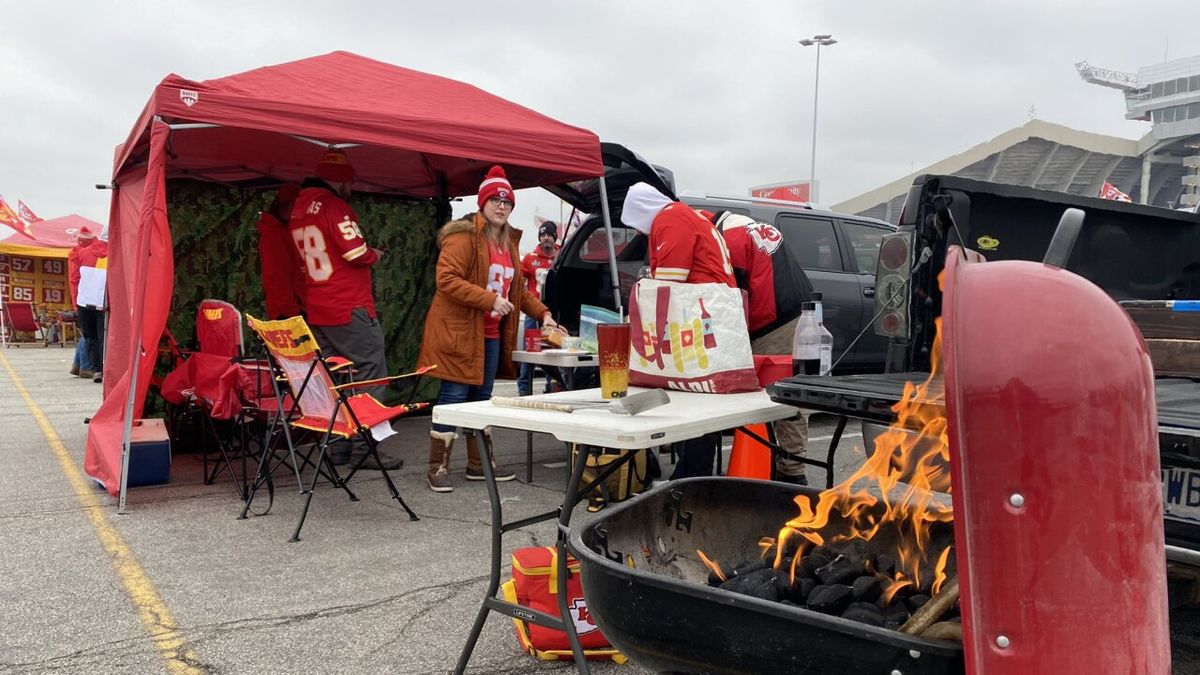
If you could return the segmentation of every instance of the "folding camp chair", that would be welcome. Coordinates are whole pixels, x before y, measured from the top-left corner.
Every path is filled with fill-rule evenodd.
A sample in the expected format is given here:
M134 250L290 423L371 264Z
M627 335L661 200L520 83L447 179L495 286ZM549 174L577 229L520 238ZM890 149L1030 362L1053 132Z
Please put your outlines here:
M9 340L5 343L6 347L11 345L19 347L21 343L17 338L20 333L32 334L32 339L25 342L41 342L43 346L48 346L48 330L38 321L32 302L14 302L10 301L2 304L5 317L5 325L10 332Z
M231 303L205 298L197 308L195 330L198 347L195 351L183 351L167 331L167 355L176 361L175 369L159 382L160 392L165 400L176 406L170 413L171 428L176 431L183 417L190 416L199 417L202 430L200 450L204 484L212 484L223 471L227 471L233 480L240 498L244 500L247 494L249 448L246 433L237 434L242 427L242 412L245 395L243 381L250 378L244 372L248 367L243 361L242 314ZM210 470L210 457L214 442L218 455ZM241 466L240 474L234 465L239 459ZM185 406L179 413L178 406Z
M270 485L271 461L271 438L277 426L282 431L297 481L305 498L301 515L290 541L297 542L308 512L317 481L322 474L336 487L342 488L353 502L358 500L346 484L369 457L382 466L378 451L378 442L395 433L390 426L393 420L426 407L427 403L407 403L395 406L385 406L368 393L348 395L354 389L367 388L411 376L419 377L433 368L429 366L407 374L335 385L333 368L322 355L315 337L302 317L273 321L262 321L247 315L247 323L262 339L268 351L271 366L277 373L275 398L279 407L271 431L264 442L258 473L250 489L241 517L245 518L255 494L261 486ZM329 444L336 439L356 440L365 444L369 451L342 477L327 454ZM299 455L292 433L293 428L321 433L314 449L317 456L315 461ZM420 519L403 500L388 472L383 469L382 474L391 496L396 499L412 520ZM310 465L314 468L307 486L301 475L302 465ZM283 392L279 384L282 380L288 384L288 392Z

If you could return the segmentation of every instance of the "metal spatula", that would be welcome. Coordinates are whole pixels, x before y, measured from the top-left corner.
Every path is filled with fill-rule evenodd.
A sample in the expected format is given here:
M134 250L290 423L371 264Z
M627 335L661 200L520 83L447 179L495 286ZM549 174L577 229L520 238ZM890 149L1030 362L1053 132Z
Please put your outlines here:
M505 397L494 397L490 400L494 406L546 410L570 413L580 409L590 409L603 408L615 414L626 415L633 415L668 404L670 400L665 390L654 389L607 401L558 399L552 400L539 400L528 397L517 398Z

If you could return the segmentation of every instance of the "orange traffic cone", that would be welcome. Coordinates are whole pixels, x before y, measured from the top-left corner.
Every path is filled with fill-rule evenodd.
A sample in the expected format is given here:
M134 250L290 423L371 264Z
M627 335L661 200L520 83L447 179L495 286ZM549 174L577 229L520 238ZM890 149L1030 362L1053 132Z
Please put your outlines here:
M772 456L770 448L739 429L735 431L733 443L728 466L727 475L733 477L751 478L765 480L771 480ZM766 423L745 425L748 429L761 438L769 439Z

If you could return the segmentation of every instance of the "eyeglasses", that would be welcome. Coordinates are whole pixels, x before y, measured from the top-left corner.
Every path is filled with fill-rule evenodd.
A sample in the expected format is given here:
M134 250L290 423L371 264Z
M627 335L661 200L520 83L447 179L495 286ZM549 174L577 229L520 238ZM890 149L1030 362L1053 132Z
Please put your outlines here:
M488 200L488 204L494 207L499 208L503 208L512 209L514 206L514 202L502 199L498 197L493 197Z

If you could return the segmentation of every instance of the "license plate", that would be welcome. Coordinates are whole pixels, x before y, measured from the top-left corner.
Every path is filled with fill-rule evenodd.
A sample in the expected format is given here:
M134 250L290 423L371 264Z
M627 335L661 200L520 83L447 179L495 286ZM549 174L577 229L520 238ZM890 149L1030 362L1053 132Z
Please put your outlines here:
M1200 523L1200 471L1182 468L1168 467L1161 467L1164 495L1164 515L1172 519Z

